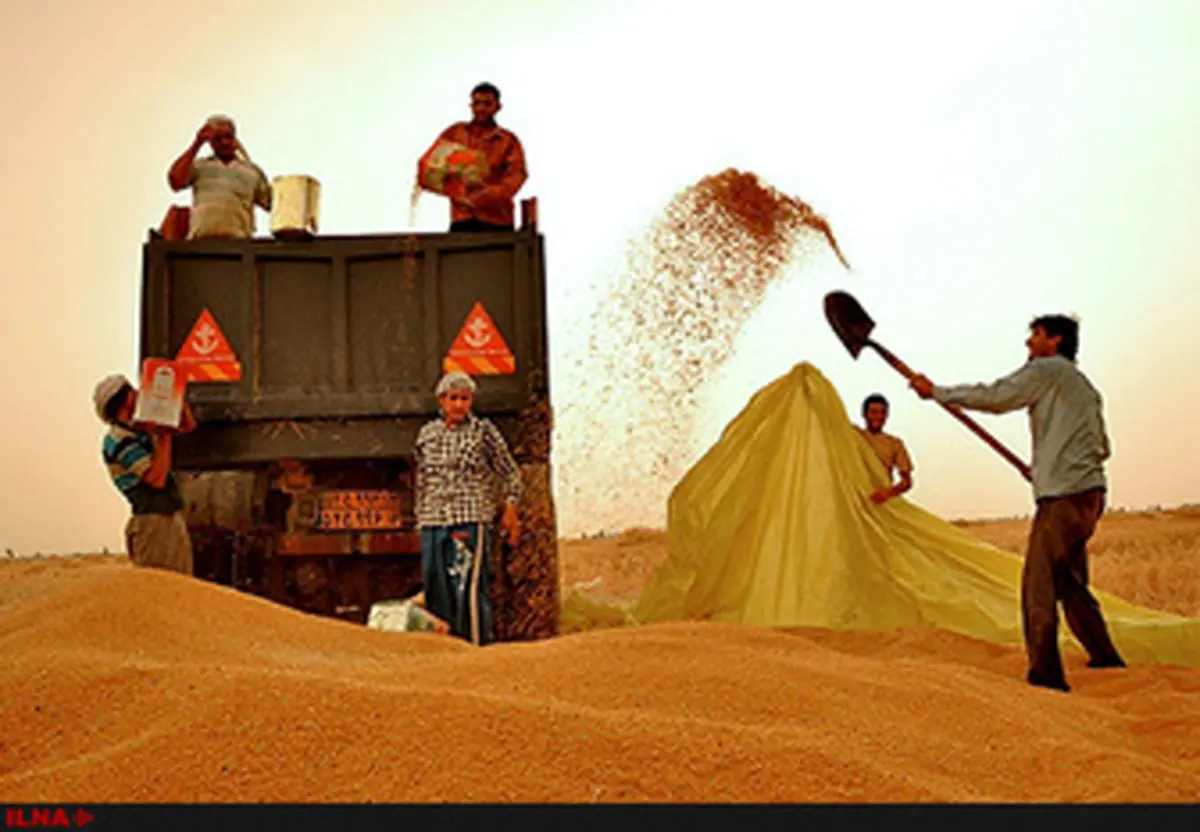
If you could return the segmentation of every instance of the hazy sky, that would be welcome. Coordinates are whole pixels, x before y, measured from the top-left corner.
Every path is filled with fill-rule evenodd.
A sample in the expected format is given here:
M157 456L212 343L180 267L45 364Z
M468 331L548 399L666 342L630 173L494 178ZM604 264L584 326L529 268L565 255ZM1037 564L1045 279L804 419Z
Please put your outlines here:
M1200 449L1186 429L1199 402L1200 328L1193 321L1200 294L1200 2L1109 0L998 3L920 2L559 2L266 2L185 6L128 0L0 0L0 241L5 255L0 326L6 405L0 412L0 545L21 552L119 548L126 509L98 459L102 430L89 405L94 382L109 371L135 372L141 245L173 200L164 173L211 111L234 115L244 144L269 175L304 172L322 180L321 230L341 234L404 231L414 160L444 126L464 116L470 86L487 78L504 91L502 120L526 146L532 177L521 196L537 195L547 244L553 350L560 356L579 334L573 323L620 265L624 247L680 188L728 166L742 167L805 199L829 218L856 272L840 274L832 261L794 270L750 323L736 356L707 392L706 442L763 386L800 360L812 361L833 381L853 411L866 393L880 389L894 402L890 429L906 438L917 465L915 501L947 517L1027 512L1029 487L993 452L933 404L916 400L901 378L871 352L852 362L823 321L819 297L835 286L853 291L877 320L877 339L938 382L992 379L1021 363L1028 319L1045 311L1072 311L1083 318L1081 364L1105 394L1115 454L1110 467L1113 503L1135 507L1200 499ZM980 418L1020 454L1029 454L1024 415ZM432 197L422 202L419 229L443 229L446 205Z

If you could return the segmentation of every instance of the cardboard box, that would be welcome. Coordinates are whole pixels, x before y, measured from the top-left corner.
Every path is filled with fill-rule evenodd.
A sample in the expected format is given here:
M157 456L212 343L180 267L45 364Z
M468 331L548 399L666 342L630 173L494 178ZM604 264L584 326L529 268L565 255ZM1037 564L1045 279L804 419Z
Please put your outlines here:
M186 387L186 372L178 363L167 359L148 358L143 363L138 395L134 416L134 422L173 428L180 427Z

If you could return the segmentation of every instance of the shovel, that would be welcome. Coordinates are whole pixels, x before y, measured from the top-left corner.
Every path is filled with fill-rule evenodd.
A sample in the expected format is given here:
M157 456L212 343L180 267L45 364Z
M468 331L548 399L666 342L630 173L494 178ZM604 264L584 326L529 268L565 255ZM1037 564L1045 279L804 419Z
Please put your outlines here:
M883 346L870 339L875 324L858 302L848 293L836 291L825 296L824 304L826 317L835 333L856 360L864 347L870 346L891 366L911 381L917 375L910 368ZM939 402L944 409L961 422L1015 467L1028 482L1031 478L1029 467L1017 456L957 407Z

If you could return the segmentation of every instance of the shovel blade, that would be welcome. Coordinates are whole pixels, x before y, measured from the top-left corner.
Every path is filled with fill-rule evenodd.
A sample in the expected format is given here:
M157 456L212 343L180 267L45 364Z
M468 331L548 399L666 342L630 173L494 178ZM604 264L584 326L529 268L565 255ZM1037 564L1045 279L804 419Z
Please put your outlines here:
M876 325L859 303L848 293L836 291L826 295L824 302L826 318L837 336L856 360L863 348L868 345L870 335Z

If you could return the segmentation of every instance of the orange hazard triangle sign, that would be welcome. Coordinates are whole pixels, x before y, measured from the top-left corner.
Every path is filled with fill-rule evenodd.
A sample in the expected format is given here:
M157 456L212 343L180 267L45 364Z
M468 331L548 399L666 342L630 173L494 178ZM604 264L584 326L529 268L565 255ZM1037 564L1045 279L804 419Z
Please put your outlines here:
M186 369L188 382L226 382L239 381L242 376L240 361L210 311L206 308L202 312L176 356L176 361Z
M507 344L481 302L476 302L443 362L443 372L460 371L475 375L515 374L515 359Z

